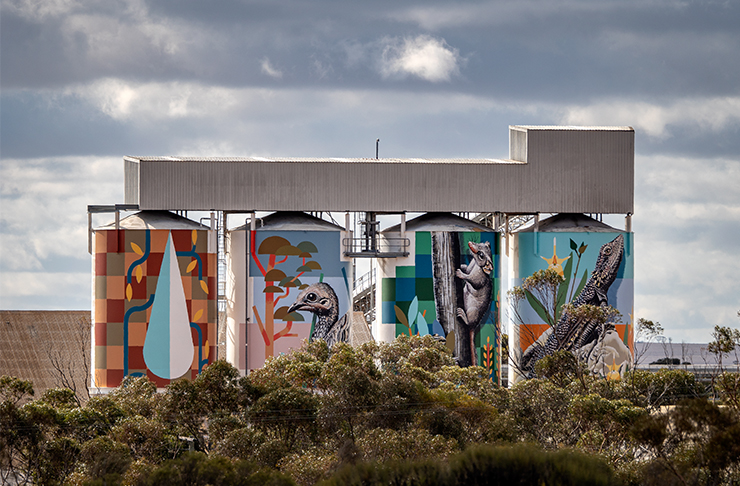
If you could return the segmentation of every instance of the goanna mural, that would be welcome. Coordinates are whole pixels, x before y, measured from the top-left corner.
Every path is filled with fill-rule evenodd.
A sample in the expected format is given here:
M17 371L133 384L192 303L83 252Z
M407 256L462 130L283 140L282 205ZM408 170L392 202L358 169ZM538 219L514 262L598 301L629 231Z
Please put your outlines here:
M395 334L422 335L432 334L443 338L460 366L478 365L486 368L491 379L498 383L500 379L500 369L498 357L500 345L499 308L500 299L499 240L495 232L456 232L419 231L408 234L414 242L410 265L387 265L381 281L382 309L382 324L395 324Z
M216 325L217 311L216 290L217 270L215 248L208 230L182 229L103 229L95 232L94 287L94 331L93 386L98 388L117 387L126 376L146 376L160 387L165 387L172 380L182 377L192 379L216 357Z
M513 285L520 286L525 278L549 268L554 270L563 278L550 298L543 292L538 296L528 290L513 311L517 317L519 349L514 354L515 381L534 376L536 363L543 357L562 349L572 351L593 373L609 379L619 379L633 364L633 257L631 233L606 232L524 232L518 234L518 273ZM586 304L607 309L608 305L618 311L604 323L587 316L575 317L571 315ZM564 309L564 304L571 304L571 313Z
M266 359L299 347L303 339L325 339L330 346L337 342L349 342L350 318L347 314L350 310L350 260L342 257L340 246L341 233L337 231L275 231L259 230L250 232L249 280L250 302L247 346L248 366L250 370L262 367Z

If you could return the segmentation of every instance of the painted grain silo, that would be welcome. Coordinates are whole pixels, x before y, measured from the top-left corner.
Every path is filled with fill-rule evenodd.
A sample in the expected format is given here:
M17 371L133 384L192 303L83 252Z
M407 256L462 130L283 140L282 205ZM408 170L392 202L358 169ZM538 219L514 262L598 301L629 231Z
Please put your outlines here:
M342 240L346 235L344 228L301 212L277 212L244 226L229 232L227 251L227 358L243 373L262 367L267 359L299 347L305 338L324 339L331 344L342 341L349 342L349 330L351 326L351 261L342 253Z
M117 387L126 376L146 376L161 388L175 379L184 378L193 379L204 367L216 359L217 311L217 267L216 234L207 227L167 211L142 211L122 219L119 223L94 229L93 318L93 387L102 390Z
M633 364L633 305L634 297L633 274L633 233L619 230L582 214L557 214L513 235L510 256L512 287L521 287L526 278L548 268L556 271L561 279L551 284L552 294L532 287L511 302L510 345L511 357L509 382L513 383L525 378L534 376L534 368L538 360L558 349L570 350L585 363L592 372L610 379L618 379ZM592 317L579 315L577 310L563 311L563 304L571 304L573 309L587 310L582 305L611 306L621 314L610 318L605 324Z
M404 226L395 226L381 232L381 245L386 248L404 250L403 240L408 238L407 256L378 259L377 318L373 331L376 340L388 342L402 334L413 335L435 334L446 338L446 342L461 366L479 365L488 369L491 379L496 383L500 382L500 250L498 234L490 229L474 222L448 213L428 213L408 221Z

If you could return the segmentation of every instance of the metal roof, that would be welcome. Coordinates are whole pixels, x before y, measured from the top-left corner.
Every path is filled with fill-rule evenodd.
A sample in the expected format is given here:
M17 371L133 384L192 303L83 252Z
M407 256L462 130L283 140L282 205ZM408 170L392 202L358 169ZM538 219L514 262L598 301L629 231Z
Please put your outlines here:
M236 163L255 162L282 162L305 163L355 163L360 164L373 163L396 163L403 164L432 163L445 164L449 163L470 164L522 164L525 162L514 160L502 159L439 158L337 158L333 157L317 158L283 157L216 157L164 156L147 157L131 156L125 156L124 160L136 162L226 162Z
M141 211L121 219L118 225L120 229L133 229L137 230L154 229L211 229L206 226L184 217L167 211ZM95 230L108 230L116 228L116 222L95 228Z
M61 368L75 385L79 393L84 396L88 378L86 371L90 363L91 311L21 311L1 310L0 315L0 375L9 375L33 382L36 397L40 396L46 389L64 386L57 368Z
M447 213L427 213L408 220L405 224L405 231L436 231L459 232L491 232L493 229L479 224L471 220L463 218L453 214ZM399 233L402 225L398 224L383 230L381 233Z
M622 230L613 227L585 215L576 213L562 213L539 221L537 226L539 232L622 232ZM516 232L534 232L534 224Z
M208 157L124 157L125 177L125 203L139 205L139 209L178 210L281 211L473 212L540 213L632 213L634 188L634 131L629 127L547 127L511 126L509 159L345 158Z

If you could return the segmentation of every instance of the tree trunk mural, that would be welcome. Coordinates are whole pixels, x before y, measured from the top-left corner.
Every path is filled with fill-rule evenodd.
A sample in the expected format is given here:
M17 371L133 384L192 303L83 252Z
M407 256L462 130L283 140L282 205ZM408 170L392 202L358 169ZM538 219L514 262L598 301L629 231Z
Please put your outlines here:
M463 307L462 292L462 281L455 276L461 262L459 241L456 233L446 232L431 232L432 250L432 264L435 304L438 319L445 332L448 345L461 366L470 366L473 362L471 352L471 338L467 328L460 322L457 316L457 309Z

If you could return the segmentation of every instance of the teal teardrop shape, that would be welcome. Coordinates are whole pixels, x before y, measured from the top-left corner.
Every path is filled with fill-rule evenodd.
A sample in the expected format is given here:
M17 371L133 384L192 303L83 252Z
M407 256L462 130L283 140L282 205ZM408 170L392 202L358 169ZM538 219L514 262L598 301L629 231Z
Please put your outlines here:
M158 377L166 379L172 379L180 377L190 370L194 354L194 349L185 295L172 237L170 232L165 250L159 275L143 350L145 363L150 371Z

